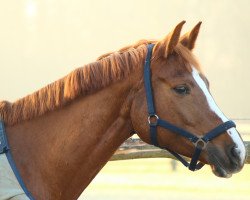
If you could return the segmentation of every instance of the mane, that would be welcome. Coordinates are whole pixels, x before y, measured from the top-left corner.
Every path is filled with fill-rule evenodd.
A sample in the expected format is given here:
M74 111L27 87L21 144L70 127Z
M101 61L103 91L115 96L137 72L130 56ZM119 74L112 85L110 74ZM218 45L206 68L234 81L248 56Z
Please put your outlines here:
M135 68L143 64L147 50L147 44L152 43L157 43L156 41L150 40L141 40L135 44L123 48L117 51L102 55L97 60L97 61L76 69L64 77L31 94L12 103L7 101L0 101L0 117L6 124L11 126L25 120L29 120L42 115L48 112L62 107L68 104L78 97L82 97L98 91L111 84L124 79L135 70ZM178 54L182 55L184 59L191 63L196 64L193 66L198 66L190 51L181 45L177 45L175 50Z
M183 59L194 67L201 73L203 73L202 69L197 59L196 60L196 56L189 50L181 44L179 43L175 48L175 52L180 55Z

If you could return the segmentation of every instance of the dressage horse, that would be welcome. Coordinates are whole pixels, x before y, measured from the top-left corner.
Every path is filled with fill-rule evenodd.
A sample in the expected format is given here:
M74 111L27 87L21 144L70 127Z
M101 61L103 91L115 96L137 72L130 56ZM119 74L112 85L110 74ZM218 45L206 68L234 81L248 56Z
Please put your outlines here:
M77 199L84 190L123 142L135 133L145 142L167 149L178 157L180 154L192 158L191 163L186 165L194 171L204 164L210 165L214 174L220 177L229 177L243 168L246 152L243 142L233 123L219 109L209 91L209 83L192 52L198 35L201 23L197 24L191 31L181 36L183 21L176 26L163 40L142 40L135 44L114 52L103 55L94 62L76 69L61 79L31 94L12 103L7 101L0 102L0 117L4 124L8 146L5 153L11 152L13 162L29 198L39 200L66 200Z

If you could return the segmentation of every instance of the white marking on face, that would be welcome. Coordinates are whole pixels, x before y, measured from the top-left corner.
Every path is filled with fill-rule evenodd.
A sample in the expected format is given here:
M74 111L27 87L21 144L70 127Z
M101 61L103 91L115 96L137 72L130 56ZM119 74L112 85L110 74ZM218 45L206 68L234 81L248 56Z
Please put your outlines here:
M209 106L211 110L212 111L224 122L229 121L228 119L218 107L210 93L205 83L202 78L201 78L199 73L196 68L193 67L192 70L192 75L194 79L200 88L203 92L207 100ZM246 150L243 142L238 132L235 128L230 128L227 132L232 139L236 145L237 148L236 149L241 159L241 163L242 165L244 161L246 156Z

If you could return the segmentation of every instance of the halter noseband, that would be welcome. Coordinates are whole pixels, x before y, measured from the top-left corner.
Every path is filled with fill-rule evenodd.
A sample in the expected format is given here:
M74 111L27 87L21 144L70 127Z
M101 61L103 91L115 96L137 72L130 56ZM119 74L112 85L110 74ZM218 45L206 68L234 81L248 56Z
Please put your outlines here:
M165 120L160 119L156 113L154 106L154 102L151 83L151 74L150 65L151 61L152 51L154 44L149 44L147 47L147 54L144 66L144 82L145 86L147 103L148 111L148 121L150 128L150 135L151 143L156 146L161 148L158 143L157 136L157 127L159 126L169 130L186 138L194 144L195 150L190 163L189 163L181 156L177 153L166 148L165 149L175 156L178 160L182 162L183 165L187 167L192 171L199 170L205 165L201 162L197 163L202 150L206 148L207 143L227 130L233 127L237 127L233 121L228 121L221 124L207 133L202 137L198 137L190 132L174 125Z

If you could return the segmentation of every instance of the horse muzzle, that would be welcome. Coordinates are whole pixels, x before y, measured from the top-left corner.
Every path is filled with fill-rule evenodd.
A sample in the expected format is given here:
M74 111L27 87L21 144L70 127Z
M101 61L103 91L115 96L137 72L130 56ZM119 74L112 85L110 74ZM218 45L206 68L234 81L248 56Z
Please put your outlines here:
M211 143L210 142L207 146L208 160L214 174L219 177L229 178L234 174L238 172L243 168L246 156L246 151L244 146L244 149L240 148L237 144L233 143L234 144L227 145L223 148L224 147L218 147Z

